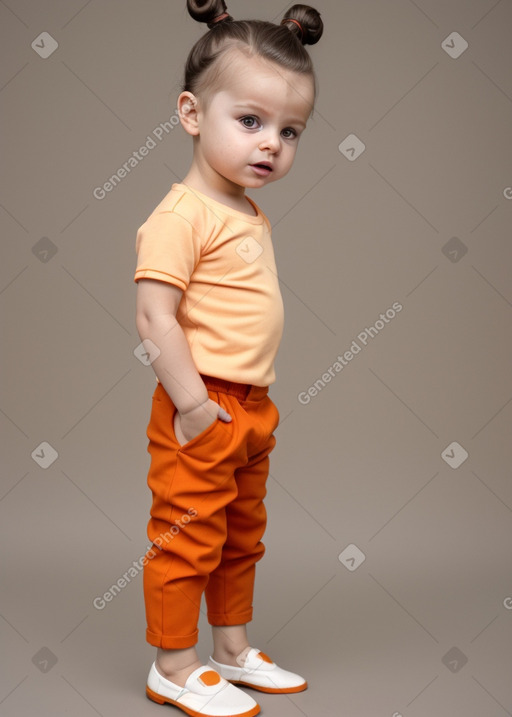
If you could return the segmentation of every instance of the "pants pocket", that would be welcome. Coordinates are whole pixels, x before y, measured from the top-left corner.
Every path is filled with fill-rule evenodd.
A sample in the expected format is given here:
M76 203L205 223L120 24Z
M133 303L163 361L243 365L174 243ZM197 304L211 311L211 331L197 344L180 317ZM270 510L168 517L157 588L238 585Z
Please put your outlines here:
M181 439L177 435L176 428L176 424L180 421L179 414L177 410L175 410L172 419L172 427L174 438L179 447L180 451L181 450L188 447L196 442L201 442L201 439L213 428L215 423L221 419L217 418L197 435L193 438L188 441L181 443Z

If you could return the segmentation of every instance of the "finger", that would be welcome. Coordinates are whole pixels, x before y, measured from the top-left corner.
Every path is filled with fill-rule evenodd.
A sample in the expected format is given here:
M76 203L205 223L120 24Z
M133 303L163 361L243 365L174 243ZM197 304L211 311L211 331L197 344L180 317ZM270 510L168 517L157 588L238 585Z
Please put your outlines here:
M226 410L221 407L219 407L218 418L223 421L226 422L230 422L232 419L231 415L225 411Z

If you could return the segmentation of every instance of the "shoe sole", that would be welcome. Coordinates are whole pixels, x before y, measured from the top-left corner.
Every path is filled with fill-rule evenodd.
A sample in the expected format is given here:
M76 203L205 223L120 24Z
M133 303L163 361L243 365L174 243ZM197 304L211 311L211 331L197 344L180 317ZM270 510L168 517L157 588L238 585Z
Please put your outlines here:
M162 705L167 703L177 707L192 717L216 717L204 712L198 712L189 708L178 702L167 697L165 697L156 693L146 686L146 696L151 700ZM260 706L256 705L252 710L242 713L237 713L232 715L228 715L225 717L254 717L260 713Z
M295 687L287 688L270 688L253 684L243 681L229 680L230 683L233 684L251 688L261 692L272 694L288 694L297 693L306 690L308 686L307 682Z

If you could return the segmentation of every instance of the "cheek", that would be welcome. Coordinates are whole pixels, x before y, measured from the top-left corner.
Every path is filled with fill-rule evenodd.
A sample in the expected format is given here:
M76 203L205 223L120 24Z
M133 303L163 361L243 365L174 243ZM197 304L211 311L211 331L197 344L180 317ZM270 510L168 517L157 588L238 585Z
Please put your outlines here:
M230 144L231 144L229 136L223 129L222 125L212 123L208 125L203 134L204 145L205 149L203 150L208 157L217 161L221 160L229 150Z
M291 170L297 151L297 146L293 147L287 146L281 151L281 159L278 163L279 170L280 170L273 180L276 180L286 175Z
M295 145L291 146L290 145L286 146L286 147L283 154L286 158L286 162L290 165L292 164L295 158L297 151L298 147L296 143Z
M243 139L232 132L226 132L222 138L219 137L219 141L217 143L216 152L218 156L224 160L231 161L235 159L243 157L247 152L247 143L243 141Z

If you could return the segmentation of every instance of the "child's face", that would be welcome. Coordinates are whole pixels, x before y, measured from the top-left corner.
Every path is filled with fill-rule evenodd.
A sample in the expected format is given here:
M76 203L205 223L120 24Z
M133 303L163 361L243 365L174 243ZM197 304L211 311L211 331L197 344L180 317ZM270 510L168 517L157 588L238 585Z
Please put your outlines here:
M293 164L300 136L312 111L314 96L313 77L288 71L257 56L250 56L237 50L221 76L221 89L213 94L203 110L199 99L197 122L197 159L203 172L208 172L210 180L221 182L225 179L228 183L248 188L258 188L285 176ZM258 163L267 163L271 169L258 168Z

